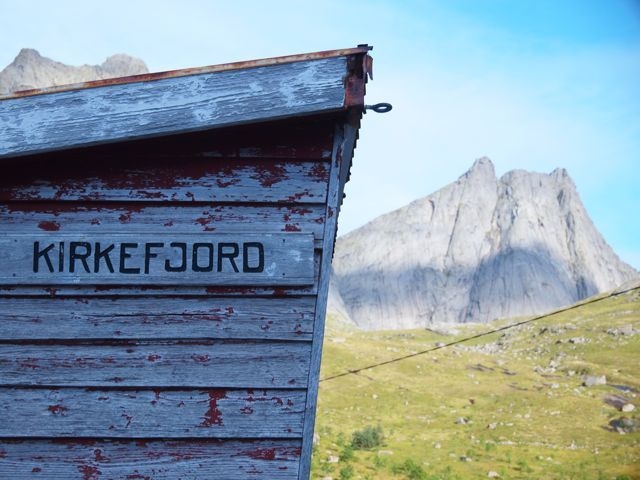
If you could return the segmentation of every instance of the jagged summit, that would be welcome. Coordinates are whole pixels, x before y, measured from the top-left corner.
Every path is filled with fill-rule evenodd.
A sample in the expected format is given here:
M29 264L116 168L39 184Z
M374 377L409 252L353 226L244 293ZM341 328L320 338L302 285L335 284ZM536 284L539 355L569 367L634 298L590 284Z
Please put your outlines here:
M455 182L428 196L387 214L338 239L334 261L334 290L352 321L366 329L412 328L433 323L452 323L490 320L538 313L569 304L596 293L612 289L626 281L638 277L638 272L620 261L591 222L567 171L559 168L548 174L516 170L508 172L498 179L490 159L482 157Z
M76 67L66 65L43 56L36 49L23 48L11 64L0 72L0 95L6 94L17 91L76 83L88 81L126 76L148 72L147 66L142 60L123 54L118 54L108 57L105 62L100 65L85 65Z

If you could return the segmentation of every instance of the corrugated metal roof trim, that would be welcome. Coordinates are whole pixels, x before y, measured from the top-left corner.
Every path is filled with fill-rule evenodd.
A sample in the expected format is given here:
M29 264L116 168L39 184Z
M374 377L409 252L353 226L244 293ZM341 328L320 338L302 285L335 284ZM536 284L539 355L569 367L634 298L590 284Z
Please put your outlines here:
M267 58L191 68L113 78L63 85L14 92L8 95L0 95L0 100L68 91L100 87L104 86L140 82L146 82L170 78L252 68L274 65L299 62L318 59L346 56L368 52L374 48L367 45L359 45L358 47L345 49L329 50L309 53Z

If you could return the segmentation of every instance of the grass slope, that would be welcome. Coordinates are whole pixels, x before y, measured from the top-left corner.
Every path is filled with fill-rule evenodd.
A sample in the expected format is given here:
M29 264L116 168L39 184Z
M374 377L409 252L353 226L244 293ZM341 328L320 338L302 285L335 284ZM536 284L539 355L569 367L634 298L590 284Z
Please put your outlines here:
M640 431L619 433L609 423L624 416L637 424L640 420L640 289L609 297L508 330L352 375L323 381L320 385L312 479L406 479L415 480L495 478L506 479L640 479ZM322 378L448 343L507 324L460 326L454 335L425 330L374 332L360 332L337 325L329 317L324 349ZM384 442L367 449L351 447L353 435L368 436L378 425L383 430ZM606 375L607 385L583 386L584 375ZM637 409L627 413L620 411L620 402L633 404Z

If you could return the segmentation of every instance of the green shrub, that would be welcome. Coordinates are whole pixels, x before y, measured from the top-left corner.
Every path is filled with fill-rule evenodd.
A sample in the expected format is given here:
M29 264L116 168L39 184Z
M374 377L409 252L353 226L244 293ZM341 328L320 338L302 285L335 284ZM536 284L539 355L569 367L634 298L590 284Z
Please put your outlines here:
M379 424L377 427L368 426L361 430L355 431L352 436L351 446L355 449L365 450L375 448L383 445L384 439L382 428Z
M340 460L346 462L352 461L355 455L354 450L354 449L351 445L345 445L340 454Z
M340 480L348 480L352 478L354 474L354 467L350 464L349 464L339 470L339 476Z
M405 462L399 465L395 465L392 469L393 474L403 474L410 480L428 480L427 474L423 468L411 459L407 459Z

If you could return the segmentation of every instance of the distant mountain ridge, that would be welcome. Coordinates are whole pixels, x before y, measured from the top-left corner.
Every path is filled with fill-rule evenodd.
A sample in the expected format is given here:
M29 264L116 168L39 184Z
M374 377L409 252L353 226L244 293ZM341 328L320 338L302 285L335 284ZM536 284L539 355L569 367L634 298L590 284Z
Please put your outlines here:
M572 303L639 277L639 273L619 259L592 223L566 170L558 169L549 174L534 173L514 170L497 179L492 161L482 157L455 182L428 196L380 217L337 240L329 308L364 329L401 329L421 327L437 323L487 322L494 319L537 314Z
M88 81L126 76L144 73L148 73L148 68L143 61L125 54L118 54L110 56L100 65L69 66L42 56L37 50L24 48L19 53L12 63L0 72L0 96L13 92L32 89L77 83Z

